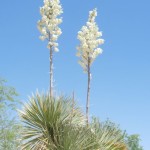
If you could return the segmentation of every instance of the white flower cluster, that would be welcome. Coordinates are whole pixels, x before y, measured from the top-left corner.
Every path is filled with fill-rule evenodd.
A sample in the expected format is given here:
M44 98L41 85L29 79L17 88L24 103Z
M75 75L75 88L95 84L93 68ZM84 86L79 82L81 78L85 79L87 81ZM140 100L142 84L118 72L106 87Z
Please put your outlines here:
M63 12L61 5L59 0L44 0L44 6L40 8L40 11L42 18L39 22L38 20L38 28L42 35L40 37L41 41L42 40L48 39L48 46L47 46L50 50L50 47L54 47L54 51L58 52L59 51L58 47L58 43L56 42L58 38L62 33L60 28L58 26L61 22L62 24L62 18L59 17Z
M104 43L104 40L100 38L102 36L102 32L99 32L99 29L95 21L95 19L97 15L97 11L95 8L94 10L89 12L89 17L88 21L85 26L82 27L81 31L78 32L78 39L79 39L81 43L80 44L77 48L77 56L81 58L79 61L79 63L83 68L85 73L86 72L88 71L88 64L89 62L90 67L92 63L98 55L102 53L102 49L97 47L100 47L98 46Z

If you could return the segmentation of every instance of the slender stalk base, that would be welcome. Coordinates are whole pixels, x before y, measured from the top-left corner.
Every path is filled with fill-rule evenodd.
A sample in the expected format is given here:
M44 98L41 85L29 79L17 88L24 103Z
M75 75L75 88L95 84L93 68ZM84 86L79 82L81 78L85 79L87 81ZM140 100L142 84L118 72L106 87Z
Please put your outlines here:
M51 45L50 50L50 97L53 97L53 49Z
M86 116L87 126L89 123L89 110L90 96L90 84L91 78L90 65L90 58L88 58L88 82L87 91L87 95L86 108Z

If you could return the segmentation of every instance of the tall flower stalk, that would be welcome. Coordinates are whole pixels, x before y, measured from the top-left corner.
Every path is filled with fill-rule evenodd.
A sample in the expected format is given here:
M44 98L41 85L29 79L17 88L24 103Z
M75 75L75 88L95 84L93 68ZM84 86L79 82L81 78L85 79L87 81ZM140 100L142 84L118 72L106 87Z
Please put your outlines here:
M99 54L102 54L102 49L98 46L104 43L104 40L102 38L101 40L102 32L100 32L98 26L95 21L95 19L97 15L97 9L95 9L89 12L89 18L86 24L86 25L81 28L81 31L78 32L78 39L80 40L80 44L77 48L77 56L80 57L79 63L82 67L85 73L87 73L88 77L87 92L86 109L86 114L87 126L89 122L89 110L90 96L90 92L91 74L91 66L93 62Z
M42 17L41 20L38 21L38 28L41 33L40 39L44 41L45 40L49 41L48 42L47 48L49 49L50 53L50 95L52 98L53 94L53 56L54 52L58 52L59 51L58 47L58 43L57 42L58 38L62 33L61 29L59 28L59 24L63 23L62 22L62 18L60 18L60 16L63 12L61 5L59 0L44 0L44 6L40 8L40 13Z

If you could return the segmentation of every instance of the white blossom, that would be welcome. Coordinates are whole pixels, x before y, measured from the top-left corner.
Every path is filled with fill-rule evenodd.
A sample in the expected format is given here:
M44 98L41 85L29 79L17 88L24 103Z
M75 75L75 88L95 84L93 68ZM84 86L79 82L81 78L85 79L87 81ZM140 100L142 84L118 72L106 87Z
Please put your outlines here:
M59 52L59 50L56 46L54 49L55 52Z
M63 12L60 2L60 0L44 0L44 4L43 7L40 8L40 13L42 17L43 18L39 21L38 22L38 28L41 33L40 39L43 40L47 39L49 42L47 46L50 50L50 47L54 47L54 51L59 51L57 49L58 44L55 42L59 39L58 38L62 33L61 29L57 26L62 23L62 19L63 18L59 17Z
M100 32L98 27L95 21L95 19L97 15L97 10L95 9L89 12L89 18L86 24L86 26L84 26L80 29L82 30L78 32L78 39L80 40L80 44L77 48L77 50L78 50L76 55L79 57L80 57L79 63L82 67L85 73L86 71L87 73L89 67L91 66L92 62L95 60L98 55L102 54L102 49L98 47L105 42L104 41L102 38L101 40L102 32ZM88 64L89 62L89 66L88 67Z
M45 36L41 36L39 37L43 42L45 40Z

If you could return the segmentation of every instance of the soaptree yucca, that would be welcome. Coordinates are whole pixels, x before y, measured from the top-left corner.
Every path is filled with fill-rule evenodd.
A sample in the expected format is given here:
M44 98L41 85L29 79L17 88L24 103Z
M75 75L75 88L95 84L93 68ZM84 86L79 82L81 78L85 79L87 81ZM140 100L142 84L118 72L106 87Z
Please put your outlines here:
M72 108L72 101L68 98L66 99L65 97L53 98L48 94L44 95L45 94L41 94L41 95L37 93L35 96L30 97L30 101L26 104L25 103L23 110L19 112L21 117L24 124L24 132L22 133L23 137L23 142L22 149L25 149L29 147L31 149L38 149L39 147L42 149L57 149L60 144L63 135L64 137L65 135L66 134L61 134L65 131L70 134L67 130L71 129L71 127L78 128L78 125L82 127L85 123L85 119L79 108L74 103L74 108Z
M62 96L57 98L53 98L48 94L38 94L38 93L34 96L30 97L30 101L24 105L23 111L20 111L20 115L23 122L22 145L20 149L25 150L29 149L32 150L101 150L102 147L105 150L120 150L116 148L121 148L123 144L123 137L121 131L113 126L111 128L111 124L101 124L97 121L93 121L88 127L86 124L86 119L84 115L74 101L72 106L72 98L66 98ZM121 150L125 149L120 149Z

